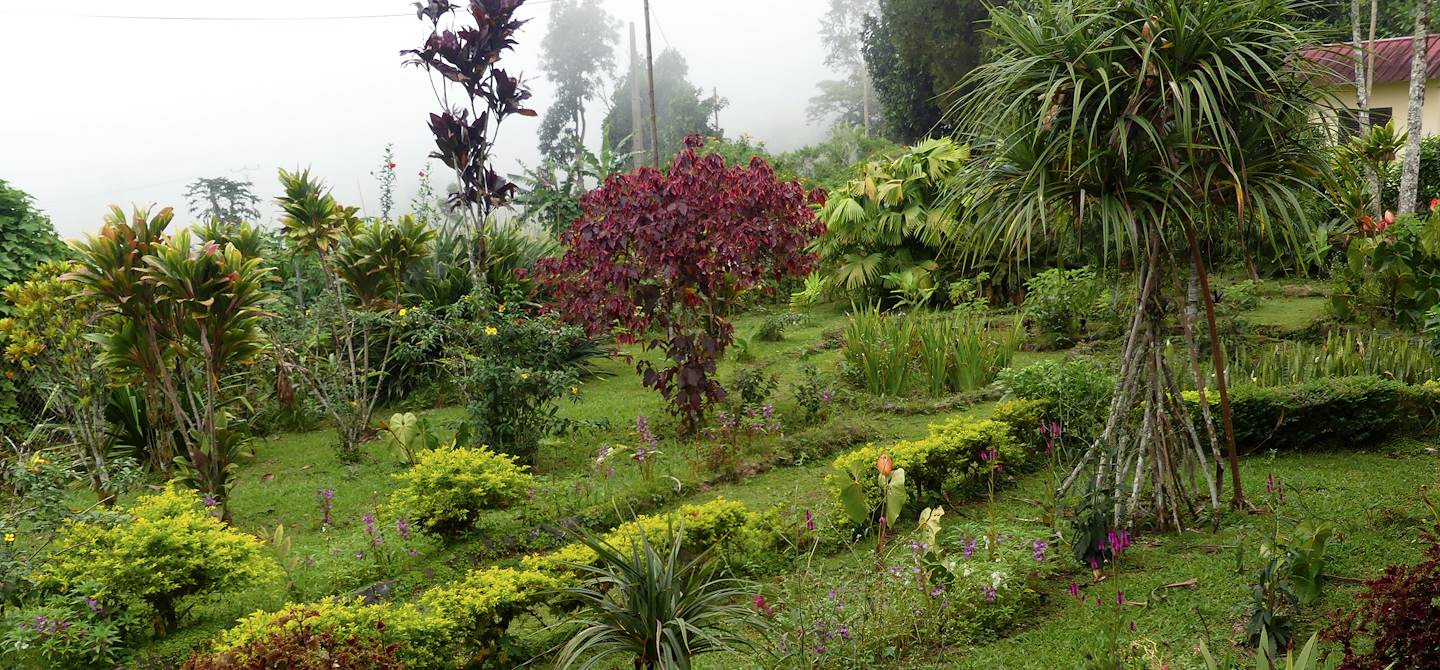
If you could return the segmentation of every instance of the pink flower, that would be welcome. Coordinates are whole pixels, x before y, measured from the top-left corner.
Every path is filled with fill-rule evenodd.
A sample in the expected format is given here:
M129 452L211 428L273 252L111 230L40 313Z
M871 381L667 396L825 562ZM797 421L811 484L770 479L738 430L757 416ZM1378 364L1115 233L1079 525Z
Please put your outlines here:
M393 169L396 167L396 163L392 162L390 162L386 164L389 169Z

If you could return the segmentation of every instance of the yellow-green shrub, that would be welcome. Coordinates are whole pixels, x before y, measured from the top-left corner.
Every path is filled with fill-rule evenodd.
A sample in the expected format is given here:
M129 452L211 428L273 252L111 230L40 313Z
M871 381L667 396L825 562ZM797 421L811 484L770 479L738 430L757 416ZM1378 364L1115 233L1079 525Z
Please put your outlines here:
M989 419L1008 425L1010 429L1011 437L1019 444L1031 448L1033 452L1043 449L1043 438L1040 430L1040 426L1050 410L1051 403L1043 400L1015 400L996 403Z
M552 591L562 586L561 580L532 570L494 567L472 571L458 583L438 586L422 595L418 603L390 603L364 604L361 600L291 604L275 612L255 612L221 635L213 654L242 654L257 641L271 634L305 627L312 631L330 631L337 640L353 637L372 640L381 645L398 645L398 656L408 670L435 670L464 667L477 657L500 661L507 647L504 643L511 620L536 606Z
M503 644L510 622L517 616L535 607L553 591L566 585L559 577L547 575L535 570L490 567L482 570L472 570L461 582L435 588L425 593L421 600L422 607L433 616L455 623L457 638L467 655L499 659L506 653L507 645Z
M201 509L194 493L167 488L164 492L143 497L110 524L70 522L61 530L56 549L41 571L41 581L64 590L81 582L95 582L108 597L142 602L154 610L158 632L171 630L178 621L180 600L190 596L233 590L278 577L277 567L265 551L261 540L229 527Z
M405 472L394 475L403 485L392 494L390 502L391 507L415 520L421 527L444 537L454 537L469 529L484 510L504 508L525 498L534 483L525 466L517 465L514 456L496 453L485 447L476 449L447 446L424 453L417 464Z
M1005 468L1023 468L1029 459L1031 450L1029 446L1016 441L1010 424L994 420L976 420L965 417L959 417L929 426L929 436L917 440L903 441L884 447L871 444L837 458L834 463L836 471L827 478L838 502L842 487L849 481L849 472L853 465L863 472L874 472L874 464L883 453L892 457L894 467L904 469L912 501L920 502L911 506L915 511L934 501L955 495L977 492L984 486L986 467L981 453L994 448ZM868 504L872 507L878 506L882 495L876 478L867 476L861 479Z
M684 505L668 513L641 516L616 528L603 536L602 540L624 551L644 537L659 548L668 549L672 528L684 528L684 547L695 552L713 549L712 554L735 567L741 567L772 547L774 538L762 525L760 515L749 510L741 502L719 498L705 503ZM548 574L573 575L570 564L589 564L596 560L594 552L582 544L574 543L549 553L529 556L522 559L522 565Z
M301 603L290 604L275 612L255 612L243 618L233 627L221 633L214 649L215 654L240 656L257 641L271 634L294 630L303 627L315 631L329 631L342 640L351 637L371 639L382 645L399 644L398 655L405 668L412 670L456 668L457 622L428 614L412 604L381 603L366 605L358 598L352 601Z

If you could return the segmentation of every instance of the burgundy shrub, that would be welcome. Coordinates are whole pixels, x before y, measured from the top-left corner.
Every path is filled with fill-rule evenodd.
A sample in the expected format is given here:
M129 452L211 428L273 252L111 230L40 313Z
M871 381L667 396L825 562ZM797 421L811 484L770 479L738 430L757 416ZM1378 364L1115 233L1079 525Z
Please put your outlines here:
M541 263L542 281L555 292L555 310L593 335L613 333L623 343L643 342L645 349L661 349L669 363L663 368L642 360L636 365L646 387L655 388L669 401L672 413L681 417L686 432L695 430L708 405L723 400L726 392L713 377L718 359L733 339L733 326L724 318L729 302L749 290L766 290L765 281L808 274L817 259L804 248L825 229L810 206L823 200L823 191L807 191L796 182L780 181L765 161L754 157L748 166L727 166L721 155L696 155L702 139L692 135L666 172L647 167L609 177L601 187L585 195L581 202L583 215L561 238L568 251L562 257Z
M1367 582L1363 591L1355 597L1359 604L1350 612L1335 611L1332 624L1321 633L1323 638L1341 643L1345 656L1338 670L1381 670L1392 665L1397 668L1440 668L1440 524L1431 533L1422 533L1422 540L1427 543L1423 559L1415 565L1388 565L1381 576Z

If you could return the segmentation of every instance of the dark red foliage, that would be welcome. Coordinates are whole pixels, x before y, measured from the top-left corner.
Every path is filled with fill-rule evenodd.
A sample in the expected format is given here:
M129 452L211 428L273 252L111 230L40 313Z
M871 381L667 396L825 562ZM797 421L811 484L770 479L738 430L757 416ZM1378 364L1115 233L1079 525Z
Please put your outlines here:
M1440 524L1432 533L1422 533L1422 540L1428 543L1424 557L1417 565L1389 565L1379 578L1366 582L1365 589L1357 597L1359 604L1352 612L1335 611L1334 622L1321 634L1325 639L1341 643L1345 655L1339 670L1380 670L1393 664L1397 668L1440 668Z
M294 627L285 627L282 619L277 630L241 648L221 653L195 656L181 666L181 670L399 670L404 667L397 657L399 644L385 644L381 640L385 624L378 623L373 635L363 637L353 636L341 639L330 630L318 630L304 623ZM313 611L300 616L302 620L319 614Z
M581 202L583 215L561 238L568 250L562 258L542 261L543 282L555 292L555 310L593 335L613 333L624 343L643 341L647 349L662 349L670 365L661 369L644 360L636 366L646 386L659 390L689 430L696 427L708 404L724 399L724 389L712 378L718 358L733 340L733 328L723 316L728 302L748 290L762 289L764 281L807 274L816 260L804 247L825 229L809 205L823 199L823 191L806 192L797 182L780 182L765 161L755 157L748 166L728 167L719 155L696 156L702 141L692 135L666 172L647 167L609 177L600 188L585 195Z
M513 16L524 0L470 0L468 11L475 25L452 30L438 28L441 18L455 11L457 6L445 0L429 0L416 3L418 17L431 23L431 33L422 48L402 51L401 55L411 56L405 63L425 68L462 87L470 101L469 109L458 106L431 115L429 124L438 150L430 155L456 171L462 186L452 196L452 204L457 207L484 202L491 208L505 204L513 193L515 186L487 166L495 129L510 114L535 117L536 112L522 105L531 95L519 79L495 67L503 52L515 46L514 33L525 23Z

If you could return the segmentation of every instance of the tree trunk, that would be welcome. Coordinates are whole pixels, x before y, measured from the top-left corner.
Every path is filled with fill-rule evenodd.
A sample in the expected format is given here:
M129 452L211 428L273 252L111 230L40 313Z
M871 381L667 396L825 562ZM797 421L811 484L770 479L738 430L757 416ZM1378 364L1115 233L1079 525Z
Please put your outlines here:
M1398 209L1400 213L1416 212L1422 127L1421 125L1426 85L1428 31L1430 19L1431 0L1418 0L1416 7L1415 33L1412 42L1412 59L1410 71L1409 99L1408 103L1406 149L1403 157Z
M1143 233L1148 248L1143 266L1137 262L1137 301L1126 338L1109 415L1102 435L1092 443L1056 492L1063 497L1092 463L1091 491L1107 491L1115 500L1113 524L1127 524L1149 506L1149 515L1160 528L1182 529L1182 513L1192 516L1194 511L1182 472L1202 473L1213 500L1219 495L1202 443L1189 412L1181 400L1180 389L1165 359L1164 300L1161 289L1164 252L1156 222L1132 223L1132 232L1139 240Z
M1357 109L1357 129L1360 134L1368 133L1371 126L1369 95L1370 89L1367 68L1370 59L1366 55L1370 47L1370 42L1362 41L1361 28L1360 0L1352 0L1351 5L1352 35L1352 47L1355 60L1355 78ZM1377 173L1373 167L1365 167L1366 184L1370 201L1370 213L1378 218L1381 214L1381 192ZM1373 39L1375 15L1378 0L1372 0L1371 33Z
M1235 441L1232 415L1228 389L1225 357L1223 345L1219 338L1214 309L1213 295L1210 290L1207 272L1193 230L1187 227L1185 232L1190 249L1195 272L1206 311L1207 326L1211 343L1212 363L1214 368L1221 407L1222 422L1226 439L1227 454L1230 465L1233 486L1232 507L1238 509L1244 505L1243 490L1239 472L1238 453Z

